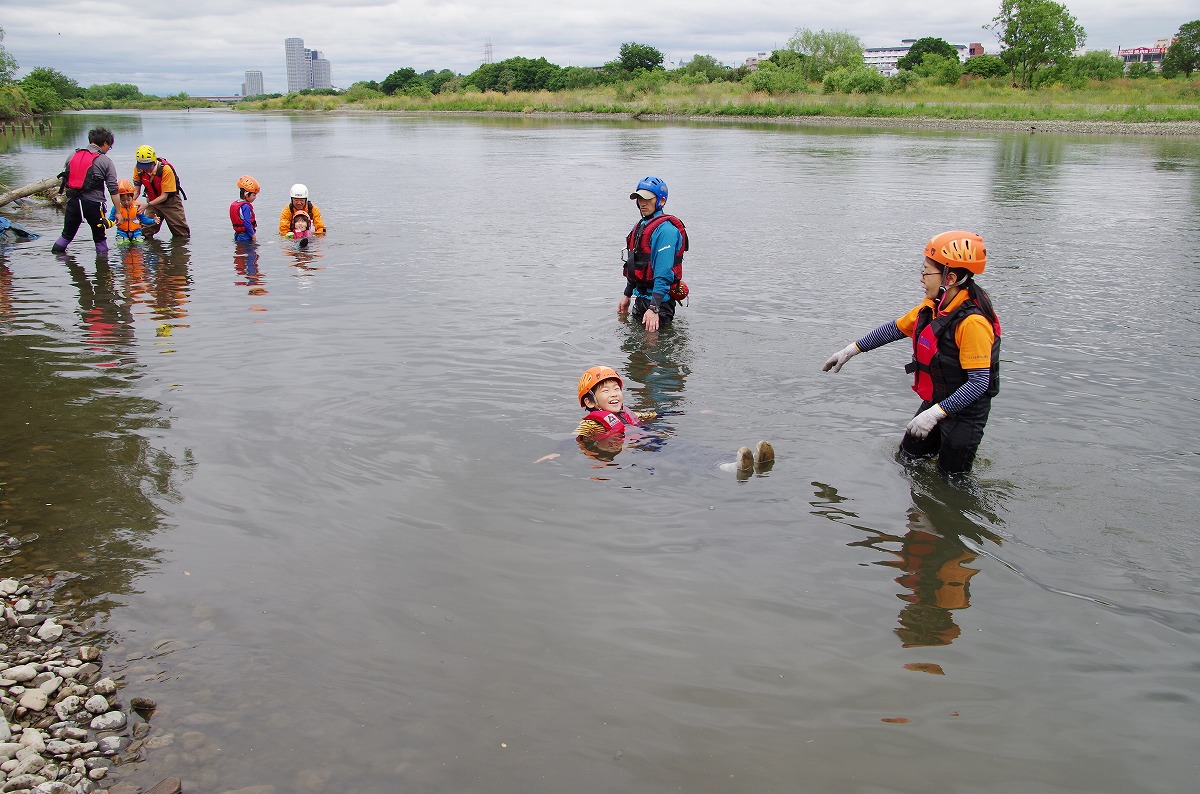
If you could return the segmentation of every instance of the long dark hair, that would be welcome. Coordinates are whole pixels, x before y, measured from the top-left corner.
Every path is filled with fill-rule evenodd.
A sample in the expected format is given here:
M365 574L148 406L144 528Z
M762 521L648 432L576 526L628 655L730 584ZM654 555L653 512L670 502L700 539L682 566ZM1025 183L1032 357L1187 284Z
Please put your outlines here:
M994 325L999 322L998 317L988 294L985 290L976 283L972 272L964 268L950 268L950 272L955 274L958 284L963 285L968 292L968 296Z

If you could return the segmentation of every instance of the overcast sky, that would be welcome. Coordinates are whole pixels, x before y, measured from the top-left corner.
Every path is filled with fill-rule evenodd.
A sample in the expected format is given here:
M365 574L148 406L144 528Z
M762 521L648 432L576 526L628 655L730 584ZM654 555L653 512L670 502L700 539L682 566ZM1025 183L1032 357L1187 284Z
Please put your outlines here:
M671 60L688 60L694 54L708 54L729 65L740 65L748 55L784 47L797 28L849 31L869 47L893 45L906 38L937 36L957 45L980 41L993 54L999 48L994 34L982 28L996 15L1000 0L854 0L810 5L776 0L660 0L654 4L588 0L330 0L318 4L295 0L174 0L170 2L98 3L93 0L3 0L4 45L21 66L20 76L37 65L55 68L84 85L131 82L150 94L237 94L247 70L262 70L267 93L286 90L283 38L299 37L331 61L334 86L346 87L358 80L380 80L401 66L469 73L482 63L487 40L491 42L493 62L516 56L544 57L555 64L593 66L615 59L622 42L634 41L655 46ZM1086 31L1088 49L1152 46L1156 39L1173 35L1181 24L1200 17L1196 0L1064 0Z

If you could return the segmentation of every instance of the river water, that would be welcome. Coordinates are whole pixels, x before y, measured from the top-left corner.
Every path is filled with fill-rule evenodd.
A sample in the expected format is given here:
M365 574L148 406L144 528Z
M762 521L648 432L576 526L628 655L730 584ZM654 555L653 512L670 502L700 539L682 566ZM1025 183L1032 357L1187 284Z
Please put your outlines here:
M146 142L179 167L194 237L184 245L165 239L98 264L82 237L63 260L48 253L61 221L52 210L5 211L44 238L0 249L0 503L6 575L54 572L61 606L75 611L131 695L155 698L155 747L114 774L140 786L177 774L188 791L367 792L1175 792L1194 789L1200 680L1199 478L1200 140L1184 139L455 117L260 115L196 112L78 114L60 118L52 136L0 140L0 183L19 184L52 175L93 123L113 128L120 172ZM922 243L950 227L980 231L990 250L985 284L1004 321L1002 385L970 484L950 487L925 466L904 468L893 451L914 406L901 343L853 359L839 375L819 372L826 356L919 300ZM653 337L617 319L622 238L637 216L627 193L648 172L664 177L693 241L685 270L693 297L672 329ZM595 363L622 371L633 407L664 409L653 443L630 445L609 461L584 456L574 443L576 378ZM295 181L307 182L332 231L303 252L274 235L274 223ZM260 246L238 251L226 211L242 172L259 179ZM714 465L763 437L776 444L775 469L743 481Z

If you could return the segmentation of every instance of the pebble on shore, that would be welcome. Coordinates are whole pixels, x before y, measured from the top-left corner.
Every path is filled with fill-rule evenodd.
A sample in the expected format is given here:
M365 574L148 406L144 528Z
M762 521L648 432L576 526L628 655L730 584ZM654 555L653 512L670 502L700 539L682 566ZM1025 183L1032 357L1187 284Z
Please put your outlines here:
M156 704L149 698L132 698L128 709L118 698L120 684L103 675L101 649L87 644L70 649L56 644L75 624L48 614L54 605L48 594L36 592L36 585L11 578L0 580L0 603L4 607L0 635L0 791L39 794L93 794L102 790L124 794L143 794L139 787L107 780L111 768L136 759L152 729L146 719L130 720L130 711L148 719ZM180 794L183 784L176 778L166 778L145 794Z

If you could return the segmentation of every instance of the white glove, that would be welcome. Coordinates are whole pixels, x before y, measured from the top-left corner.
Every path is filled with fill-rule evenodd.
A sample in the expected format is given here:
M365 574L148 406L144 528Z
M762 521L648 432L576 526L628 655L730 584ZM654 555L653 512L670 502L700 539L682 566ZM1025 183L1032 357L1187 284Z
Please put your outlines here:
M929 408L914 416L906 426L907 433L918 439L925 439L932 430L948 414L936 403Z
M840 370L849 359L861 352L855 343L850 345L839 351L829 358L822 367L822 371L828 371L831 369L837 374Z

